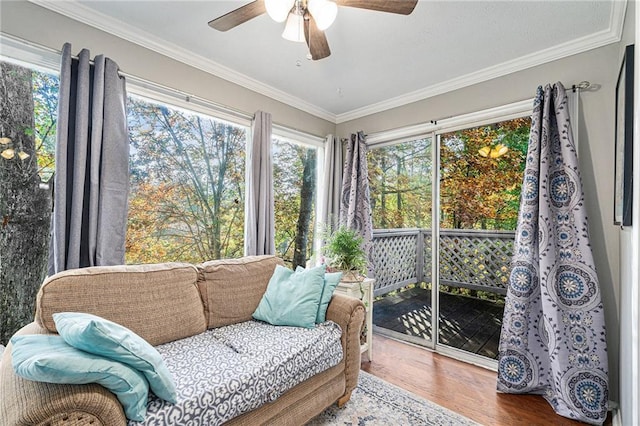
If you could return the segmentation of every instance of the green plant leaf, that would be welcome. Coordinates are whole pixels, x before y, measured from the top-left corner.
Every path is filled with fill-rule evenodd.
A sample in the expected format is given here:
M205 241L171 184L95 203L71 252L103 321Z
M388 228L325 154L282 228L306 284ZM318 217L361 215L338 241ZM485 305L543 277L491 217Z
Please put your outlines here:
M366 254L363 245L364 239L354 230L341 226L332 233L326 238L326 244L323 249L327 265L338 270L349 271L353 270L363 272L366 265Z

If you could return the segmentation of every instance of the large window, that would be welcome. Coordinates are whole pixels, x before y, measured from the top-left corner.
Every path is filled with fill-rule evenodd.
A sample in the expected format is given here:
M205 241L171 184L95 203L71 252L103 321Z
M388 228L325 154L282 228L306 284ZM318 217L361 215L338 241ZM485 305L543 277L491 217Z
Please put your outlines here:
M311 147L274 137L272 141L275 221L275 234L276 254L281 257L292 267L305 266L312 253L315 223L317 151L316 147Z
M129 96L127 108L131 152L130 159L131 183L126 248L126 263L143 263L169 261L198 262L211 259L243 256L245 161L247 128L206 115L160 103L138 96ZM315 224L317 165L317 148L286 138L273 138L276 235L276 253L292 266L304 265L312 255ZM53 176L58 89L58 77L32 70L33 100L35 127L24 131L34 134L36 148L37 170L44 183Z
M128 120L131 149L130 161L131 185L127 238L126 259L128 263L145 263L167 261L201 262L206 260L242 256L243 250L245 155L246 128L224 122L211 117L152 102L132 95L128 100Z
M439 267L439 343L489 358L496 358L498 354L498 339L502 322L504 299L510 269L530 127L530 118L519 118L440 134L440 186Z

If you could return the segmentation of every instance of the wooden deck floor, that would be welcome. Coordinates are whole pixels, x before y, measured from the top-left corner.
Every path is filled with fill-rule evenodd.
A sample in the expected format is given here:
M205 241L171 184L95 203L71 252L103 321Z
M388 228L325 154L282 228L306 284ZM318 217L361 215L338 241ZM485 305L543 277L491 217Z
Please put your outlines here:
M504 306L488 301L473 298L440 293L440 331L439 342L446 345L491 358L496 359ZM410 341L419 343L419 339L431 339L431 290L412 288L374 302L373 317L373 322L376 327L413 337Z

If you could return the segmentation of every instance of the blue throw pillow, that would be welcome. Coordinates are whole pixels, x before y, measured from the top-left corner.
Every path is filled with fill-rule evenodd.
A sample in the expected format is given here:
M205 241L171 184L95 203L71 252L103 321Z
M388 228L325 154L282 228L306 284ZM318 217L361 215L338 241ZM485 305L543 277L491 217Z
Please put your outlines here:
M337 286L342 279L343 273L341 272L337 272L335 273L326 273L324 277L324 285L320 303L317 313L316 322L321 323L326 321L326 312L329 304L331 300L333 294Z
M59 334L69 345L84 351L120 362L138 370L145 376L153 393L160 398L175 404L177 399L175 383L160 354L155 348L142 338L124 326L91 314L70 312L52 314Z
M277 265L267 287L266 291L253 315L255 319L267 322L274 325L284 325L310 328L314 327L324 283L325 265L301 271L295 272L283 266Z
M51 383L66 384L78 384L97 383L103 386L116 395L123 407L126 417L135 421L143 421L147 411L148 385L143 375L131 368L121 363L79 350L67 344L60 336L52 335L20 335L12 337L12 364L16 374L29 380Z

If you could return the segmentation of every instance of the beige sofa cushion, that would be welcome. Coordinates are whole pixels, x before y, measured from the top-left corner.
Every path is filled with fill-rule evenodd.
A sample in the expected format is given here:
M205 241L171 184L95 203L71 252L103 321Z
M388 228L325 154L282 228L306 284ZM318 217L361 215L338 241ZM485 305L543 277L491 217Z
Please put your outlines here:
M86 312L111 320L132 330L153 345L157 345L201 333L206 330L206 319L197 284L198 270L192 265L181 263L167 263L163 264L106 266L77 269L62 272L47 278L40 288L37 298L36 318L48 331L57 332L52 314L58 312Z
M284 265L282 260L274 256L248 256L238 259L226 259L209 261L199 265L200 274L199 287L203 300L209 328L219 327L250 320L262 297L277 265Z

